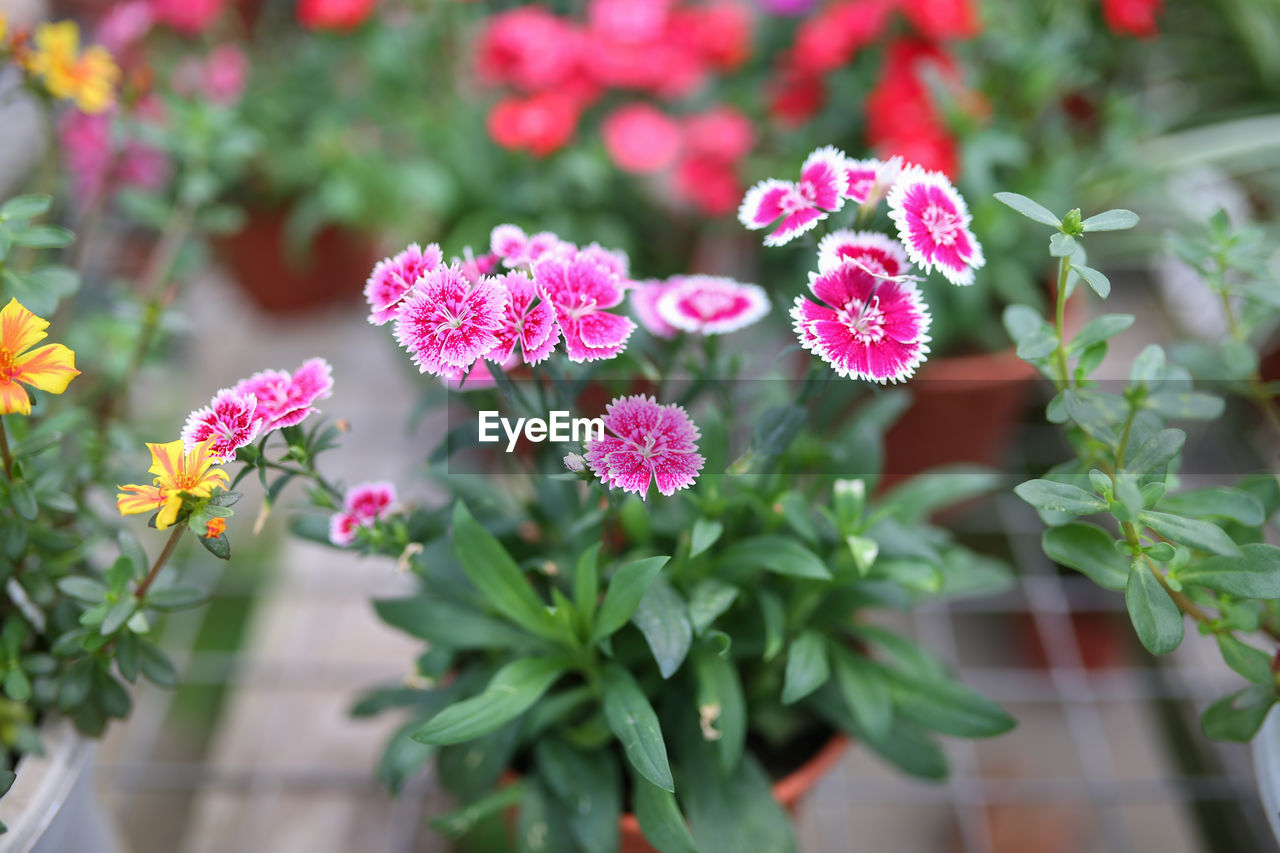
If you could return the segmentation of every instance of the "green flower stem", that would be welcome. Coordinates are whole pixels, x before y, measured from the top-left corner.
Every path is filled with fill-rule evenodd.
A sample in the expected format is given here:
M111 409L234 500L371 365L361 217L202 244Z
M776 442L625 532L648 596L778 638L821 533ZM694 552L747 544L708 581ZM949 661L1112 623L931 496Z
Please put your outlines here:
M140 601L144 600L149 588L171 556L186 528L186 522L175 524L173 531L161 552L148 572L146 576L138 586L134 594L136 599Z
M345 494L331 483L315 468L313 463L308 461L305 468L289 466L280 463L264 460L262 464L268 468L304 477L311 480L331 495L341 501Z
M1071 266L1068 257L1061 257L1056 289L1055 326L1057 334L1057 346L1052 354L1057 375L1054 381L1059 391L1072 386L1068 365L1065 322L1065 312L1067 297L1067 284Z
M0 418L0 456L3 460L4 471L6 479L12 480L13 460L8 441L5 426L4 428L3 418Z

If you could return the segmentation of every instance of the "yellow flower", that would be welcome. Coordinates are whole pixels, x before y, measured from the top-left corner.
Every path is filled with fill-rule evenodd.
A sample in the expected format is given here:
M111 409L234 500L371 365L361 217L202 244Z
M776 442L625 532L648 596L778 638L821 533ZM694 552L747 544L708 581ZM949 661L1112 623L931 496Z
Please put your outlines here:
M81 53L79 45L79 28L72 20L41 25L35 32L33 38L34 49L25 56L25 64L31 74L43 81L45 87L53 98L73 101L84 113L99 113L113 105L116 85L120 75L119 69L108 51L100 46L90 46Z
M8 36L8 21L3 11L0 11L0 45L2 47Z
M117 498L117 509L124 515L159 511L155 524L157 529L162 530L174 523L182 503L182 493L197 497L210 497L215 486L228 487L229 477L222 468L214 468L211 449L217 438L210 438L187 453L181 440L161 444L147 443L153 459L149 472L156 475L152 485L121 485Z
M220 537L225 533L226 527L225 519L218 517L207 520L205 538L215 539Z
M32 409L24 384L55 394L62 394L72 379L80 373L74 366L74 352L62 344L49 344L28 352L34 345L47 336L45 330L49 323L26 309L14 298L0 312L0 415L15 413L28 415Z

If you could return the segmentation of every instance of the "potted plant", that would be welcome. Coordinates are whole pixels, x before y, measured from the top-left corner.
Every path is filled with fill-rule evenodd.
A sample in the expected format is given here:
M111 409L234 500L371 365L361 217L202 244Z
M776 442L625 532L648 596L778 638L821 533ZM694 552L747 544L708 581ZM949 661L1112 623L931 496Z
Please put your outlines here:
M374 603L384 621L427 642L404 684L375 689L357 704L357 715L397 709L410 715L380 760L379 775L394 788L429 760L463 805L435 825L454 835L509 811L519 849L783 850L794 846L786 813L850 738L907 772L937 779L947 768L934 734L981 738L1006 731L1013 721L993 703L953 680L940 661L907 637L876 624L874 610L1004 587L1009 575L1000 561L969 550L928 520L935 511L992 488L992 474L971 468L933 471L873 497L882 474L881 434L890 406L857 395L858 380L905 382L927 355L928 310L911 273L937 265L962 281L982 258L959 196L943 176L906 164L879 164L866 175L833 147L807 157L796 181L768 180L747 194L750 224L781 244L847 204L873 212L887 193L905 245L885 235L825 241L807 286L789 286L791 335L814 355L802 380L783 368L743 364L772 340L766 322L781 310L761 287L698 274L640 284L620 253L506 225L493 229L487 251L464 250L448 264L439 246L413 246L375 266L367 287L372 323L389 325L420 371L445 380L454 407L449 435L429 457L431 475L451 493L442 506L402 504L392 483L365 483L313 495L320 512L295 527L302 536L388 558L419 577L418 594ZM916 227L935 205L947 206L951 251L918 236ZM604 389L603 411L580 408L589 388ZM730 347L745 332L757 342L748 354ZM645 331L619 312L628 300ZM633 393L638 375L653 393Z
M199 606L205 592L181 583L171 561L180 543L194 539L220 559L230 557L228 526L238 494L223 466L234 460L220 437L224 416L236 416L236 434L258 442L244 453L272 498L296 475L266 442L277 434L298 445L312 402L328 393L328 371L316 363L293 374L268 372L251 377L191 416L180 437L173 421L157 427L130 410L128 393L164 336L175 268L181 268L188 239L213 220L190 189L202 161L174 160L172 191L153 194L151 206L176 205L179 213L154 245L138 282L96 282L98 303L76 311L81 271L69 265L85 257L62 253L75 241L73 231L49 221L55 202L48 194L24 194L0 201L0 579L5 591L0 607L0 733L1 819L13 826L12 849L112 851L116 842L89 794L93 750L89 741L132 709L130 685L140 679L172 687L177 673L155 639L167 612ZM59 118L105 115L119 109L118 66L102 45L80 47L78 27L72 22L45 23L30 33L8 31L0 18L0 64L17 64L30 97ZM41 174L55 191L63 185L60 165L70 152L51 144ZM313 423L306 426L308 447L321 447L332 438ZM97 135L99 160L111 161L113 137ZM111 502L122 515L149 515L149 523L122 523ZM173 440L143 445L156 434Z
M1132 228L1139 220L1130 211L1114 210L1083 219L1078 208L1061 217L1019 194L1000 194L999 200L1051 231L1049 254L1059 259L1057 312L1048 319L1026 306L1010 306L1003 319L1022 356L1053 383L1055 393L1044 416L1065 429L1075 456L1016 488L1017 495L1035 507L1048 527L1041 540L1046 555L1106 588L1122 591L1139 641L1153 654L1166 654L1181 645L1186 618L1217 643L1226 664L1246 680L1245 687L1212 703L1200 719L1204 733L1213 738L1244 741L1253 738L1277 699L1276 654L1276 600L1280 598L1280 549L1265 539L1280 503L1280 489L1274 471L1216 477L1200 488L1184 488L1183 449L1187 434L1167 423L1176 420L1216 421L1224 412L1223 398L1196 389L1188 369L1170 361L1161 347L1152 343L1140 352L1117 394L1093 377L1111 339L1134 323L1132 315L1102 314L1074 335L1062 331L1062 303L1083 281L1103 299L1111 292L1107 276L1085 262L1083 243L1095 232ZM1227 364L1220 387L1235 388L1267 413L1268 429L1276 426L1273 391L1258 380L1257 357L1239 324L1241 306L1254 320L1274 312L1274 279L1256 280L1255 242L1220 215L1211 222L1203 238L1173 237L1178 253L1193 262L1220 299L1235 333L1216 348Z

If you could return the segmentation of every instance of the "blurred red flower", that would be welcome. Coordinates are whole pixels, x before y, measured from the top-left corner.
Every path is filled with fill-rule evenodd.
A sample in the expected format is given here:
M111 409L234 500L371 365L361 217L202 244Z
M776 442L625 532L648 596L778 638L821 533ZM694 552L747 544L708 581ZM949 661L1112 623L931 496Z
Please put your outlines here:
M1102 0L1104 20L1113 32L1141 37L1151 37L1157 34L1156 17L1162 9L1163 0Z
M681 129L674 119L651 105L638 103L624 106L614 111L604 119L600 130L608 155L619 168L632 173L651 173L663 170L675 160L681 145Z
M307 29L348 31L353 30L368 18L376 4L376 0L299 0L296 11L299 22Z
M538 156L546 156L566 145L575 132L581 108L576 99L558 92L543 92L525 98L511 97L504 99L494 106L488 117L488 130L494 141L502 147L513 150L526 150Z

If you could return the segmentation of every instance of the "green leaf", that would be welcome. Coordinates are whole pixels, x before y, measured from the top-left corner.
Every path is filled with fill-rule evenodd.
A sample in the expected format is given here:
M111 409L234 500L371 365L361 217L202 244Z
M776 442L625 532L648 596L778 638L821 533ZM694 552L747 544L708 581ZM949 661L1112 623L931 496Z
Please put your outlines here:
M158 686L170 688L176 685L177 675L173 665L166 654L153 644L139 640L138 647L139 666L143 675Z
M833 644L830 651L834 664L836 682L846 705L857 722L860 729L871 737L879 739L888 735L893 723L893 708L891 691L882 669L867 658Z
M418 742L439 745L459 743L473 739L492 731L518 717L541 697L566 670L564 662L557 659L530 657L515 660L497 671L481 694L446 707L411 736Z
M602 542L598 542L582 553L575 568L574 579L574 599L577 609L588 622L593 621L599 597L599 574L598 557Z
M373 604L378 616L389 625L434 645L457 649L528 648L535 643L533 638L508 624L484 615L462 604L422 595L405 598L375 600Z
M1145 399L1145 405L1165 417L1178 419L1213 420L1221 415L1225 405L1222 398L1199 392L1181 392L1170 390L1156 392Z
M10 498L14 509L20 517L28 521L33 521L38 517L39 509L35 494L30 485L20 479L14 479L9 485Z
M647 590L669 560L668 556L656 556L627 563L618 568L611 578L598 614L590 642L596 642L611 635L628 622Z
M696 726L691 722L676 731L682 803L699 850L703 853L742 853L746 851L768 851L772 853L795 853L795 843L790 820L772 795L770 780L753 756L748 753L734 773L725 773L715 759L714 745L703 740Z
M1060 232L1051 235L1049 253L1053 257L1058 258L1067 257L1073 254L1076 249L1076 242L1072 237Z
M1107 314L1096 318L1088 323L1075 337L1070 343L1068 348L1071 353L1079 352L1087 348L1110 338L1131 326L1135 319L1132 315L1122 314Z
M619 665L610 663L604 668L602 680L604 690L603 707L609 727L620 742L631 765L649 782L668 792L675 791L665 744L657 716L649 702L631 674Z
M498 540L476 521L460 499L455 505L453 520L453 540L455 553L465 573L489 603L505 616L526 629L543 637L555 638L556 629L544 603L540 600L526 577Z
M1138 520L1169 540L1208 552L1229 556L1237 556L1241 553L1240 549L1221 528L1213 523L1185 518L1163 512L1147 511L1139 515Z
M693 660L696 688L697 709L703 724L703 737L715 740L721 768L725 773L734 772L742 759L747 733L746 704L737 669L733 662L717 653L715 649L704 644L694 653ZM713 731L716 737L708 737Z
M80 576L70 576L60 579L57 583L57 587L66 594L78 600L92 605L102 603L108 591L106 586L94 579Z
M980 466L964 464L956 464L936 468L913 477L889 491L879 502L881 510L890 512L904 524L911 525L923 522L937 511L993 491L1001 485L1001 475L996 471Z
M535 778L524 782L524 794L515 833L515 853L560 853L573 849L573 842L568 825L566 811Z
M101 636L108 636L124 625L137 609L138 602L132 595L112 605L102 623L100 629Z
M1111 291L1111 284L1107 276L1097 269L1084 265L1073 265L1072 270L1080 275L1101 298L1106 299Z
M0 220L30 220L45 214L51 206L51 196L40 194L29 194L14 197L6 201L0 208Z
M1201 727L1206 736L1216 740L1243 742L1249 741L1263 724L1270 709L1277 699L1273 686L1252 685L1242 690L1218 700L1206 710L1201 719Z
M815 630L807 630L794 639L789 648L782 695L782 704L792 704L804 698L822 686L830 677L830 668L828 660L826 643L823 635Z
M1147 650L1158 655L1173 651L1182 641L1184 628L1182 613L1147 565L1139 564L1130 574L1125 593L1126 606L1138 637Z
M1081 224L1084 231L1091 232L1126 230L1135 227L1139 221L1138 214L1126 209L1112 209L1085 219Z
M206 602L210 596L204 590L194 587L169 587L151 590L146 597L146 606L158 610L168 612L194 608Z
M1123 420L1128 410L1128 406L1123 399L1114 395L1068 389L1063 394L1063 399L1068 416L1092 437L1113 447L1117 445L1118 439L1113 426Z
M1012 341L1016 343L1037 330L1048 325L1040 312L1030 306L1021 304L1014 304L1006 307L1002 315L1002 322Z
M59 226L43 225L34 225L13 233L13 241L16 245L39 249L52 248L61 248L71 245L75 238L73 233L67 229Z
M831 575L823 561L811 551L795 540L779 535L762 535L739 540L722 553L721 561L727 565L735 565L748 568L762 568L782 575L818 579L830 579Z
M1076 522L1045 530L1041 537L1044 553L1057 563L1079 571L1104 588L1115 590L1124 590L1128 583L1130 569L1128 560L1114 548L1114 536L1098 526L1080 522Z
M1014 492L1022 499L1036 508L1078 515L1097 513L1106 509L1106 504L1100 498L1072 485L1038 479L1025 482L1015 487Z
M895 707L903 717L927 729L961 737L988 737L1004 733L1015 726L1014 719L992 701L962 685L949 680L925 680L896 672L889 674Z
M1222 657L1230 668L1254 684L1269 686L1275 682L1271 667L1271 655L1241 641L1231 634L1226 632L1215 634Z
M699 853L697 846L672 793L650 783L643 775L632 772L632 804L642 832L649 843L661 853Z
M556 795L567 805L570 828L583 850L589 853L616 853L619 841L619 822L622 810L622 793L617 764L612 754L605 750L584 751L573 748L560 738L541 738L534 746L535 759L541 776Z
M993 195L997 200L1026 217L1036 222L1056 228L1061 227L1061 220L1045 207L1026 196L1010 192L998 192Z
M8 697L15 702L23 703L30 699L32 694L32 689L30 681L24 672L18 668L14 668L7 671L4 680L4 690Z
M1280 547L1260 543L1241 546L1239 556L1216 556L1192 562L1176 571L1176 578L1181 583L1201 586L1238 597L1271 600L1280 598Z
M765 630L765 646L762 657L766 662L773 660L782 649L785 642L785 624L786 620L785 607L780 598L776 595L766 590L757 590L757 596L761 609Z
M737 598L739 590L734 586L713 577L700 580L690 592L688 608L690 620L695 633L700 636L707 630L717 617L727 610Z
M1016 353L1019 358L1030 361L1045 358L1056 350L1058 345L1058 336L1052 327L1047 324L1018 340L1016 348Z
M689 650L692 641L693 631L684 598L660 575L645 593L631 618L632 622L643 634L664 679L670 678L681 666Z
M486 818L503 812L519 804L524 796L524 787L519 782L499 788L478 800L464 805L452 811L431 819L428 824L435 830L452 839L457 839L468 833ZM411 746L419 750L427 749L424 746L410 741Z
M1161 510L1183 516L1225 518L1250 527L1260 526L1265 520L1263 506L1252 494L1236 489L1225 487L1208 487L1166 496L1159 505Z
M1161 473L1169 463L1182 449L1185 442L1185 432L1177 429L1163 429L1150 437L1140 445L1138 449L1125 460L1124 471L1136 474Z
M723 532L723 524L719 521L702 518L698 518L694 523L691 535L691 543L689 557L691 559L703 553L718 541Z

